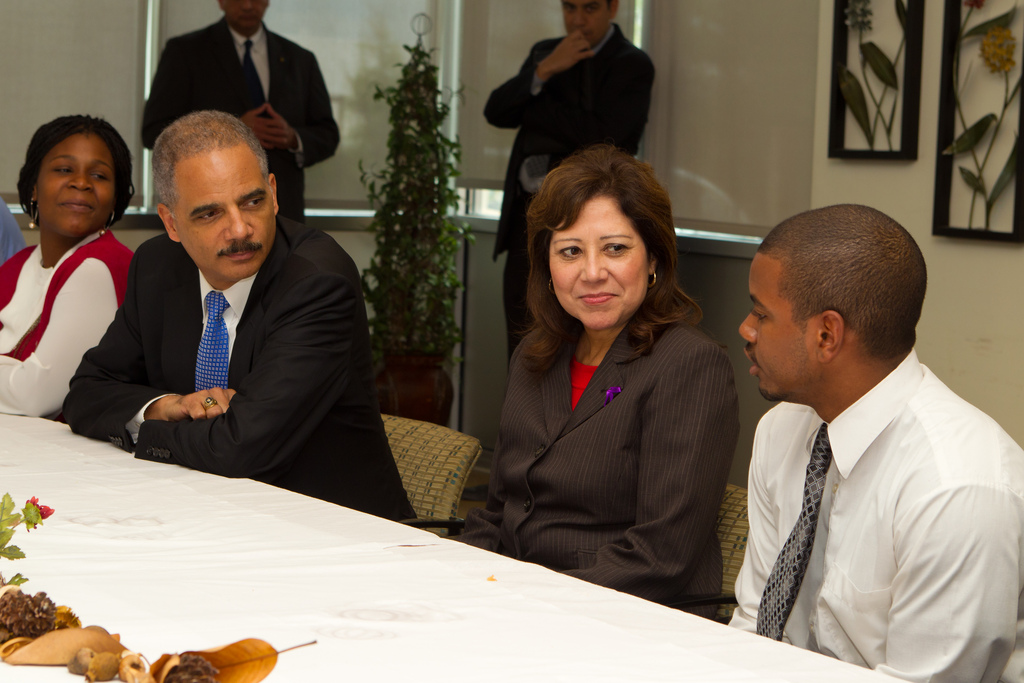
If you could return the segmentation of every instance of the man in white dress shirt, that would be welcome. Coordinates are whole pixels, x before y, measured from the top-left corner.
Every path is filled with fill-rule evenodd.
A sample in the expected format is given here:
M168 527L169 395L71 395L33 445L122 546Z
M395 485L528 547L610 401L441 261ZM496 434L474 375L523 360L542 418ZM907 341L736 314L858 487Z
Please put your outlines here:
M925 262L913 238L891 218L866 206L842 205L805 212L783 222L767 236L752 263L749 280L753 308L739 329L763 396L782 402L765 415L757 429L749 475L749 543L736 587L738 603L731 625L763 634L780 605L761 598L786 580L772 571L802 512L805 476L816 434L825 422L831 453L806 569L781 630L781 640L905 679L919 681L1023 681L1024 660L1024 453L996 422L954 394L919 361L913 348L926 286Z

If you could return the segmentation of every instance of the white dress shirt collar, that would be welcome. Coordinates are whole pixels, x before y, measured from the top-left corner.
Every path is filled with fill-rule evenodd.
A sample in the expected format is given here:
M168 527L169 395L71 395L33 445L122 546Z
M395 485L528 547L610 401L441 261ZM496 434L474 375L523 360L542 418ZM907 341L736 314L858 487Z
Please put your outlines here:
M598 44L594 46L593 51L596 55L606 44L611 38L614 34L615 30L615 24L610 24L609 28L605 35Z
M245 47L244 45L246 40L252 40L252 50L266 45L266 33L261 25L253 35L249 37L244 36L233 29L229 26L229 31L231 34L236 47L239 52L240 60L243 55L244 57Z
M230 325L229 316L233 317L236 324L244 311L256 274L237 282L229 288L221 291L230 306L224 313L225 322ZM207 294L214 289L200 271L200 290L203 312L204 325L208 314L205 303Z
M924 377L924 370L913 349L908 355L891 373L833 420L827 427L835 464L844 478L849 477L852 470L865 451L905 407L911 396L915 394Z

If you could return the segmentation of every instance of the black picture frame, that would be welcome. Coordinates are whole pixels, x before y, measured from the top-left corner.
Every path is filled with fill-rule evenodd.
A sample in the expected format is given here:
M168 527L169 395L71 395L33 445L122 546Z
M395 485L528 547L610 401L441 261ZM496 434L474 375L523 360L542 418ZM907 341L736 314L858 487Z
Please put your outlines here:
M933 218L933 235L1003 242L1024 243L1024 190L1021 186L1021 180L1024 175L1024 154L1017 154L1014 180L1010 186L1014 190L1013 217L1011 231L997 231L980 228L958 228L950 225L950 207L955 157L942 152L954 142L955 130L955 112L956 102L953 90L953 69L956 47L960 29L962 0L946 0L944 16L941 83L939 111L937 155ZM1017 131L1024 129L1024 106L1019 106Z
M844 14L849 0L835 0L833 24L833 46L828 154L828 158L890 160L917 160L918 148L924 7L926 0L907 0L905 28L904 65L900 95L902 99L900 129L900 150L886 151L846 147L846 120L847 106L839 85L838 65L846 65L849 33Z

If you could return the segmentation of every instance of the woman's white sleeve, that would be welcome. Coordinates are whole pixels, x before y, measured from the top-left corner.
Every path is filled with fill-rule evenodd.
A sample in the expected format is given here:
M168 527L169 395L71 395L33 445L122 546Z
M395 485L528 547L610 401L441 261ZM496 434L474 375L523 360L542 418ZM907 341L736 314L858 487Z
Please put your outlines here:
M0 413L47 417L55 417L59 414L72 377L86 351L98 343L113 318L117 308L116 294L109 269L100 260L88 258L70 276L56 296L48 325L35 352L22 362L5 356L0 356Z

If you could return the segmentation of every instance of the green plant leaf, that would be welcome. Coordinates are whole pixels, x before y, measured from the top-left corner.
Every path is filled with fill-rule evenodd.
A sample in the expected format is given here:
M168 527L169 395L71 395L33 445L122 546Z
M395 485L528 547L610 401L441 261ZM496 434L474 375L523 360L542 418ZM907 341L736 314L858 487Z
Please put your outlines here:
M1016 140L1006 162L993 186L989 197L986 201L986 208L989 213L1001 194L1009 185L1015 174L1017 162L1017 150L1018 140Z
M10 493L5 493L0 501L0 521L5 521L15 508L13 500L9 494Z
M966 167L960 166L959 169L960 175L967 184L973 190L984 195L985 193L985 188L981 179Z
M4 548L14 535L14 529L0 529L0 548Z
M22 511L24 516L24 520L26 525L26 529L33 529L37 525L42 523L42 517L39 508L32 504L26 504Z
M980 119L957 138L952 145L943 150L943 154L954 155L971 150L979 143L989 128L997 119L995 114L990 113Z
M27 582L29 580L19 573L15 575L8 581L5 583L12 585L19 586Z
M896 72L893 64L886 56L877 45L872 42L861 43L861 52L871 69L875 74L885 85L894 89L898 89L898 81Z
M897 16L901 26L905 31L906 25L906 17L907 13L906 6L903 0L895 0L895 7Z
M1013 20L1016 10L1015 6L1007 12L990 20L981 23L969 30L964 34L963 39L974 37L985 36L991 28L996 26L1006 28Z
M18 546L11 545L1 548L0 549L0 556L11 560L24 558L25 555Z
M857 78L842 64L836 64L840 90L852 114L864 133L869 145L873 150L873 136L871 131L866 101L864 95L863 90Z
M450 97L438 88L437 68L421 45L403 47L409 56L395 85L376 89L376 98L384 100L389 108L388 152L386 166L376 173L361 167L361 178L376 214L369 228L374 231L375 255L361 277L367 307L373 314L369 321L375 360L386 354L428 353L448 356L462 336L454 317L454 302L461 285L455 272L455 256L468 229L447 219L459 200L451 179L459 175L455 166L461 158L459 141L446 138L440 129L449 112Z

